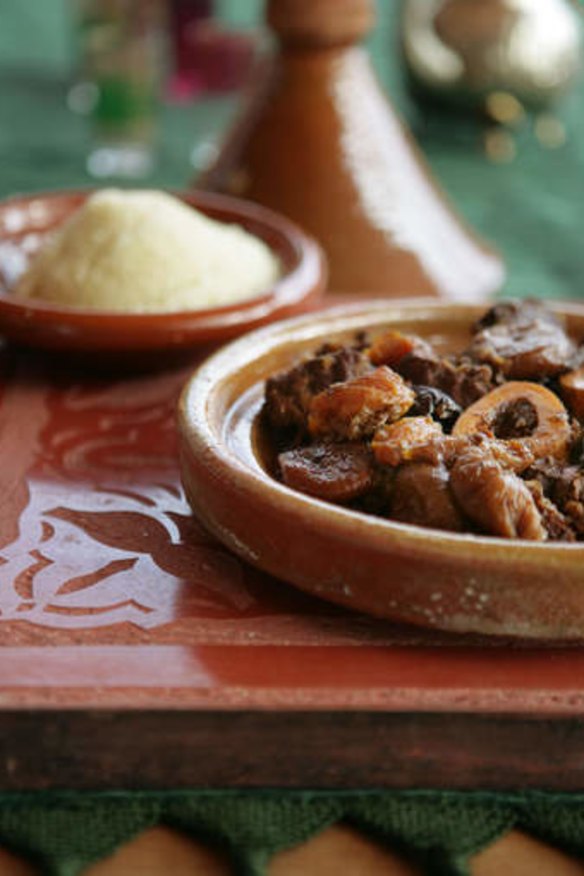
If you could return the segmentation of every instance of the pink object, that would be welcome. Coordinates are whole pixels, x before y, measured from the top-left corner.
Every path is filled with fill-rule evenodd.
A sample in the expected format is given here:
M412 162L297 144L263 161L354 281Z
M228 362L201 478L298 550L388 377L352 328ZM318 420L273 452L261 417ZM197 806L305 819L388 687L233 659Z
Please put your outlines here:
M233 91L241 88L249 78L255 56L255 38L249 34L230 32L222 29L213 22L205 22L192 29L190 37L190 47L199 77L209 91L218 93Z
M178 75L182 76L190 71L192 62L189 40L189 35L193 27L202 21L206 21L212 17L214 4L213 0L171 0L171 9L170 14L174 48L175 66Z
M169 99L178 102L186 102L205 92L223 93L239 89L248 79L255 55L256 36L225 30L213 17L213 0L174 0L172 7L174 58L174 71L168 87Z

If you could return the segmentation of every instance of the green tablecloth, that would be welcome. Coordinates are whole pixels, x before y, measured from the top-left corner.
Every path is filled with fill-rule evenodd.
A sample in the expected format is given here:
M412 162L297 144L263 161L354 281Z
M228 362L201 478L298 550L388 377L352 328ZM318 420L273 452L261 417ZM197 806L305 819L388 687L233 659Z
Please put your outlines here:
M147 827L161 822L230 847L242 873L260 873L271 852L299 842L328 825L343 819L409 853L436 874L465 874L467 856L515 825L577 855L584 856L584 796L529 793L525 795L422 792L329 793L193 791L183 793L47 794L0 794L0 844L27 854L57 876L71 876ZM518 158L509 165L488 164L481 147L481 131L475 122L425 113L409 101L400 75L390 1L381 7L382 21L372 43L379 72L413 127L437 175L467 218L502 250L509 268L508 293L568 298L584 295L584 247L579 243L584 226L584 91L581 87L559 110L568 132L567 144L556 151L545 151L536 143L528 124L518 135ZM19 192L92 184L84 165L89 142L87 122L65 108L66 80L55 73L18 73L12 68L0 76L0 197ZM197 144L216 141L238 105L234 98L224 98L162 109L160 163L146 185L178 187L185 185L194 174L189 155Z

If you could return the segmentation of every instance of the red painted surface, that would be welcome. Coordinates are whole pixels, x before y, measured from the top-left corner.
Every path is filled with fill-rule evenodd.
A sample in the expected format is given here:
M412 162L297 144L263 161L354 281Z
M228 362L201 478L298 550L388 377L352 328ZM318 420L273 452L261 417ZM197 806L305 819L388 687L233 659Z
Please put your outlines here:
M223 708L445 710L581 715L584 711L584 651L579 649L521 648L400 628L352 614L303 595L243 564L207 535L192 516L181 490L176 458L175 409L177 395L192 367L113 379L67 367L46 357L3 351L0 360L0 693L2 708L90 706Z

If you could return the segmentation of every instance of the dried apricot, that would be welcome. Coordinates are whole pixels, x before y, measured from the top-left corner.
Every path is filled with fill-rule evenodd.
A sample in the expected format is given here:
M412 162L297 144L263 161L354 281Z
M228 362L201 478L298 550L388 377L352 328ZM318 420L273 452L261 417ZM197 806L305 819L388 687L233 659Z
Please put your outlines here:
M309 430L312 436L335 441L356 440L371 436L382 424L400 419L411 406L415 399L415 394L399 375L386 366L380 366L369 374L343 383L337 383L315 396L310 405L308 422Z
M369 357L374 365L386 365L392 367L398 363L402 358L413 350L417 342L416 338L403 334L399 331L389 330L378 336L373 342L369 350Z
M423 462L434 463L440 456L440 447L437 440L444 437L442 427L429 416L423 417L406 417L392 424L382 426L375 434L372 443L372 447L376 460L383 465L396 466L408 462Z

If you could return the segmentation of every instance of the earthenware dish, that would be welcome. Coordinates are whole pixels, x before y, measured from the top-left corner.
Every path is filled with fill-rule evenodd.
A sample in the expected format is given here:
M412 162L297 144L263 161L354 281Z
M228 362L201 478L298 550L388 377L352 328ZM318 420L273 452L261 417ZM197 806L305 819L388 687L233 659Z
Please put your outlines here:
M183 392L179 413L182 476L188 499L199 518L224 544L251 563L317 596L378 616L447 630L543 639L568 640L584 637L584 545L532 543L426 529L361 514L294 492L269 475L258 420L265 378L282 370L325 340L348 338L357 330L392 326L427 337L442 350L463 348L470 325L485 308L424 302L415 304L370 302L287 321L248 335L212 356L193 376ZM562 307L574 337L584 338L584 305Z
M292 223L277 214L251 203L222 196L203 193L176 193L180 199L219 221L239 224L269 244L282 265L282 277L267 294L232 305L211 310L140 314L107 312L62 306L39 301L20 299L10 293L11 285L45 237L83 203L91 192L66 192L12 198L0 203L0 334L13 341L40 348L81 353L93 352L116 353L124 352L149 353L187 350L203 344L224 341L273 320L307 310L324 289L327 273L323 257L317 244Z

